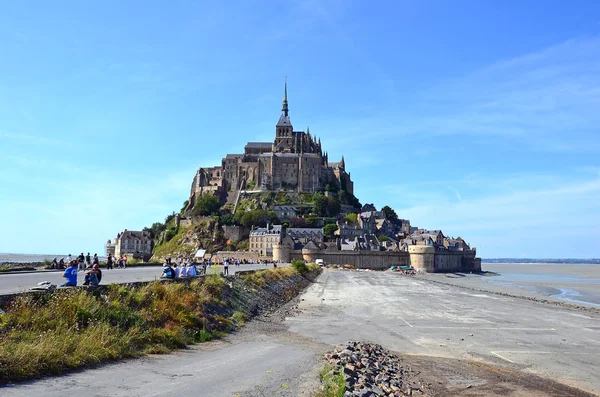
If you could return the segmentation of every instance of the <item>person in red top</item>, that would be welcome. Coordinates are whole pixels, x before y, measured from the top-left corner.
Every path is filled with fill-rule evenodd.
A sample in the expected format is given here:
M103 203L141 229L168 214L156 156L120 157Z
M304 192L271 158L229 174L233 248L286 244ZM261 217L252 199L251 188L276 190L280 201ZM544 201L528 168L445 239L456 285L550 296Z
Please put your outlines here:
M126 254L123 258L123 268L126 268L128 257L127 259L127 255Z

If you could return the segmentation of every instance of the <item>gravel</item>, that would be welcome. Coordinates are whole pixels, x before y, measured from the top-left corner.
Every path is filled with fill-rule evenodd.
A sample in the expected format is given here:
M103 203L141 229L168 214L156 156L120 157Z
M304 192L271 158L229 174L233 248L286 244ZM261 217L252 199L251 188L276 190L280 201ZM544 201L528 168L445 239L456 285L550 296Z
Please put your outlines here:
M400 357L379 345L363 341L350 341L345 345L339 346L331 353L324 354L327 362L334 367L331 375L339 375L339 371L343 370L346 381L346 388L345 397L361 396L359 397L378 396L398 397L403 396L431 396L428 390L430 385L422 381L419 377L419 372L412 370L410 366L405 364Z

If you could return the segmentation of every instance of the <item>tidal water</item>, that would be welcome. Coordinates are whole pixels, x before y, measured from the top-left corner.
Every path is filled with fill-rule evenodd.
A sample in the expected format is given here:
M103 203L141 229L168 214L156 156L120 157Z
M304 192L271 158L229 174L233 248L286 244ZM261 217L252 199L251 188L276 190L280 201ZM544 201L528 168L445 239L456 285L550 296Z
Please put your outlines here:
M600 307L600 264L534 263L482 263L482 269L495 272L500 276L482 278L489 283L511 287L517 287L531 292L574 303L582 303Z
M60 258L67 257L68 254L22 254L4 253L0 253L0 263L5 262L25 263L34 262L43 262L44 260L48 260L52 261L55 257L60 261ZM79 254L79 252L71 252L72 257L75 259ZM104 256L99 256L100 260L104 260ZM84 255L88 253L85 251ZM93 252L90 254L93 256Z

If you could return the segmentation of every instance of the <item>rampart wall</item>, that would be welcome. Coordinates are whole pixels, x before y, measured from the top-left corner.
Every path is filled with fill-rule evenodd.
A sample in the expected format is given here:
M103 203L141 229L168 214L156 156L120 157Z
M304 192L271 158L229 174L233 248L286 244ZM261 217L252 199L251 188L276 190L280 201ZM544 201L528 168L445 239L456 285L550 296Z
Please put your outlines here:
M360 269L386 270L391 266L406 265L411 265L419 271L431 273L436 272L481 272L481 258L475 258L475 252L458 252L436 251L434 247L428 246L415 246L409 247L409 252L371 251L338 251L316 250L291 250L278 246L274 246L274 261L289 262L293 260L303 260L314 263L317 259L322 259L326 264L345 265L350 265Z

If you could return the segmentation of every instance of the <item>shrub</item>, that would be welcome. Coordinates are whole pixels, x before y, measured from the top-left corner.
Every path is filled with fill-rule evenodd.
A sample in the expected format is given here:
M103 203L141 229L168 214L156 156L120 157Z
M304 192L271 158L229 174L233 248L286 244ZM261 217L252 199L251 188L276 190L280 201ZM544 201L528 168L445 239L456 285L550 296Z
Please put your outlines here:
M297 272L301 274L307 273L309 270L306 264L301 260L293 260L292 263L292 265Z

